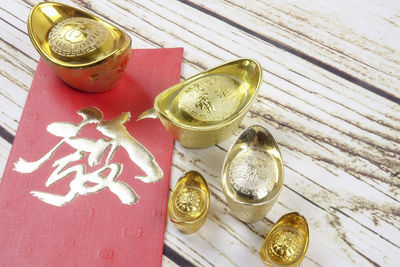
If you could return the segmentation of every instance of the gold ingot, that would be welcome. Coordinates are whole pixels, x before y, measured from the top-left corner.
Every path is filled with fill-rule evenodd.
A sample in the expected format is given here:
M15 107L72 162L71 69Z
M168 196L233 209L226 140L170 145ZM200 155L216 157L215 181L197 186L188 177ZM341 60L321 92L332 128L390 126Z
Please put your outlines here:
M221 175L223 190L228 203L234 214L241 220L247 222L253 222L263 218L273 205L280 193L283 183L283 172L284 166L279 148L274 138L266 129L261 126L255 125L244 129L230 148L225 158Z
M85 12L69 6L60 3L48 2L43 2L34 6L29 16L28 23L28 33L33 45L47 63L63 81L72 87L79 90L92 93L101 92L111 89L116 86L123 74L128 63L131 52L131 40L129 36L121 30L97 17Z
M189 171L180 178L175 186L168 203L168 215L176 227L182 232L186 234L194 233L205 223L209 207L210 197L208 187L206 182L202 175L196 171Z
M296 212L292 212L282 216L269 232L266 237L260 251L260 255L267 267L291 267L300 266L308 248L309 242L309 230L307 222L305 218Z
M211 146L224 140L233 134L248 111L257 96L262 79L262 69L259 63L251 59L238 59L200 73L186 80L167 89L156 97L154 103L154 108L145 111L138 119L159 117L166 130L177 140L184 146L192 148L201 148Z

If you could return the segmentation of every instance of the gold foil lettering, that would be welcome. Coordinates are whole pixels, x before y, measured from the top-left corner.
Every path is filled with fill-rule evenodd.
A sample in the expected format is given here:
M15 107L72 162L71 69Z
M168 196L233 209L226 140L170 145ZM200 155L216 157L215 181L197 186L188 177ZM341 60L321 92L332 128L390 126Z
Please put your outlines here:
M133 205L140 199L136 193L127 183L116 180L122 172L124 164L120 163L111 162L116 151L121 147L125 149L131 161L135 163L145 172L145 176L135 176L135 178L147 183L159 181L163 177L163 173L153 155L141 144L130 135L124 125L130 118L130 112L125 112L111 120L103 120L103 113L98 109L94 107L88 107L82 109L77 112L83 119L80 124L76 124L65 122L54 122L48 125L47 131L55 136L62 137L62 140L57 144L46 154L37 161L29 162L21 158L14 164L14 170L21 173L31 173L39 169L42 165L53 157L55 151L62 145L67 144L77 150L76 151L57 160L52 165L55 169L44 184L48 187L66 177L74 173L74 179L69 183L70 191L65 195L60 195L51 193L35 191L31 191L32 195L49 204L57 206L64 206L73 200L79 195L87 195L92 193L96 193L107 188L112 192L117 195L123 204ZM77 137L81 131L83 127L91 123L96 125L96 129L107 137L105 138L100 138L96 140L85 138ZM73 164L83 159L89 153L87 160L89 167L99 166L107 151L109 151L103 166L91 172L87 172L85 164Z

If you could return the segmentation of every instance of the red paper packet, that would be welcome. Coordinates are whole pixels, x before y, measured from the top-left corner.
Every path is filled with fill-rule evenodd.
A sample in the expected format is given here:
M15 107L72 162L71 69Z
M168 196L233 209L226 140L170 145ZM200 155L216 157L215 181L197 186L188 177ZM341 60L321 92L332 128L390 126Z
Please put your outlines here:
M163 128L159 120L136 120L141 113L151 107L157 94L179 81L183 48L134 50L125 73L118 86L110 91L98 94L88 94L71 89L58 78L42 59L39 63L0 186L0 266L153 266L161 264L173 144L173 139ZM146 183L134 177L147 175L142 160L147 157L147 163L152 162L151 155L162 171L163 178L155 182ZM24 161L19 166L15 165L21 157ZM85 116L90 119L82 125ZM44 159L42 164L37 163L39 159ZM94 107L101 111L104 117L97 111Z

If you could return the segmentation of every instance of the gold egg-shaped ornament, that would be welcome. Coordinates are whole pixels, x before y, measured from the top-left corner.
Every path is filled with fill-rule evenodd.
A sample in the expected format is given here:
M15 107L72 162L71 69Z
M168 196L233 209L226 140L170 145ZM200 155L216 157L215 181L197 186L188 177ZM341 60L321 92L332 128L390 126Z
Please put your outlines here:
M78 90L91 93L103 92L111 89L116 86L123 74L128 64L131 52L131 39L126 33L107 22L95 16L81 10L60 3L50 2L43 2L34 6L29 16L28 23L28 33L32 43L41 56L47 63L64 82L70 86Z
M210 200L210 196L207 183L201 174L196 171L189 171L184 174L177 182L169 200L168 207L168 215L172 223L182 232L186 234L195 233L205 223L209 208Z
M222 181L223 190L229 206L235 215L241 220L247 222L254 222L264 217L272 207L279 195L283 186L284 168L282 157L278 145L270 132L263 127L258 125L254 125L243 130L227 152L223 165L221 177Z
M262 79L262 69L259 63L253 59L243 58L226 63L209 70L200 73L186 80L167 89L158 95L154 101L154 108L147 110L141 115L139 119L148 118L159 118L167 131L179 142L184 146L191 148L202 148L211 146L220 142L231 136L239 126L242 120L250 108L258 94Z
M300 265L307 251L309 243L309 228L306 219L295 211L282 216L272 228L267 235L260 251L260 255L262 259L267 267L296 267Z

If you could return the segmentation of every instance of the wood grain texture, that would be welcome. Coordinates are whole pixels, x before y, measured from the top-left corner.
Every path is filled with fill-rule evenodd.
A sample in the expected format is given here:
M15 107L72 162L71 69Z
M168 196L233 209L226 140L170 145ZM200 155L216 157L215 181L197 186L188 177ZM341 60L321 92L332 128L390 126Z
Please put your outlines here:
M275 44L321 66L347 79L351 79L371 89L387 93L387 96L399 96L400 90L393 85L399 82L399 44L395 37L399 30L396 24L396 10L390 7L398 5L393 0L391 4L367 3L363 1L340 1L333 5L329 2L313 1L304 1L295 3L291 1L222 1L206 2L197 0L188 2L191 6L200 7L214 16L224 19L231 24L237 24L248 32L271 43ZM378 13L371 7L378 8ZM236 20L229 20L232 16ZM381 31L382 27L385 27L385 31ZM240 15L246 12L246 16Z
M277 203L263 220L248 225L235 218L227 205L220 183L220 174L224 157L235 136L215 146L205 149L186 149L176 142L171 177L171 189L183 171L194 169L204 174L211 191L211 206L207 223L196 234L184 235L167 223L163 266L191 265L200 266L262 266L258 251L267 232L280 216L290 211L299 211L308 219L311 234L310 247L302 266L399 266L400 238L400 45L400 6L397 1L318 1L312 0L288 1L197 1L140 1L130 0L94 1L59 1L91 12L116 24L131 35L134 48L181 47L185 49L182 70L182 79L236 57L251 57L257 59L263 67L264 77L259 97L241 125L241 129L258 123L269 129L279 143L285 164L285 184ZM39 56L31 44L26 29L26 21L30 10L37 1L11 1L0 7L0 153L3 170L19 121Z

